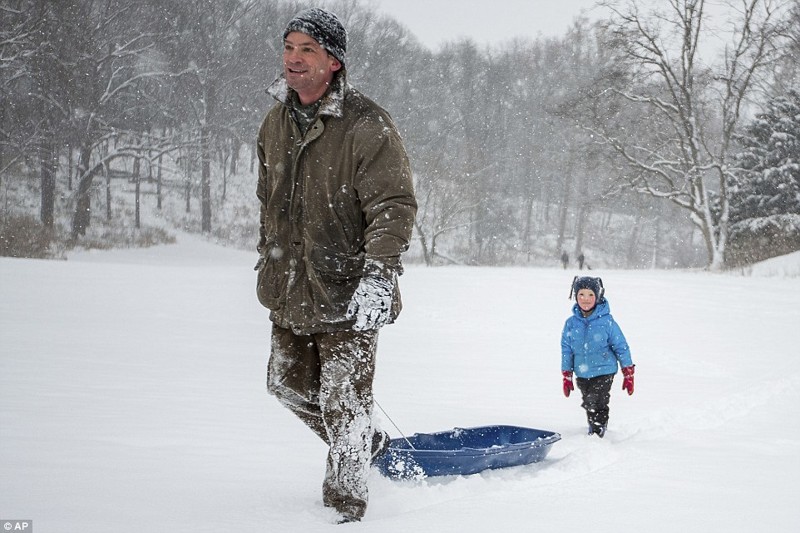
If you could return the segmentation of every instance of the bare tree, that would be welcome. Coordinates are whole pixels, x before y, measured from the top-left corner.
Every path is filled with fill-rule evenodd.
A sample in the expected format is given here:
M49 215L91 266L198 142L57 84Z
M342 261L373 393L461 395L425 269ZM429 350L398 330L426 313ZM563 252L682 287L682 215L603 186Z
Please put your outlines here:
M782 52L778 60L773 63L772 84L770 94L779 96L787 94L791 90L797 90L800 86L800 52L800 0L787 0L791 5L788 24L786 26L786 46L782 47Z
M201 226L204 233L211 232L212 211L211 202L211 166L214 150L223 134L235 129L234 125L239 117L226 117L224 104L231 99L249 57L241 53L237 46L245 24L245 18L256 6L255 0L226 0L222 1L200 0L189 5L181 6L177 14L177 36L169 53L175 72L180 72L177 86L181 101L175 103L184 107L186 124L195 131L199 140L201 164Z
M638 114L639 124L599 120L591 129L627 163L629 183L638 192L671 201L688 212L691 220L700 230L705 240L710 270L720 270L724 265L724 253L728 238L729 196L728 186L733 170L729 163L731 143L756 82L778 50L778 39L786 20L780 17L785 11L777 0L739 0L729 5L733 14L721 65L713 67L704 64L703 38L711 34L706 0L667 0L647 12L632 0L625 2L604 2L613 14L608 27L610 44L621 51L620 61L627 62L633 74L628 86L610 87L606 95L614 94L629 104L628 112Z
M142 152L136 142L134 132L146 130L148 126L141 110L145 101L142 94L142 85L145 80L166 76L162 70L155 68L148 58L162 34L155 28L164 23L159 2L126 0L88 0L78 3L66 4L47 2L52 11L52 24L71 35L70 45L59 52L59 60L70 67L71 74L66 81L68 90L67 115L79 149L78 172L79 177L75 198L75 209L72 221L72 237L76 238L84 234L91 221L91 190L94 177L114 159L125 157L139 157ZM101 146L113 139L114 149L103 155L99 152Z
M23 125L28 115L27 110L16 104L20 94L28 90L27 81L29 74L27 59L35 46L35 34L37 21L27 13L31 6L22 2L4 2L0 6L0 15L4 18L0 29L0 184L5 173L24 157L26 141L36 137Z
M4 20L0 36L0 100L2 104L2 127L0 131L0 176L22 160L39 161L41 198L40 219L45 227L52 228L54 220L55 178L58 166L58 147L65 139L63 124L65 115L63 82L65 71L62 64L55 60L62 35L49 29L49 8L44 0L21 0L14 2L5 1L0 7Z

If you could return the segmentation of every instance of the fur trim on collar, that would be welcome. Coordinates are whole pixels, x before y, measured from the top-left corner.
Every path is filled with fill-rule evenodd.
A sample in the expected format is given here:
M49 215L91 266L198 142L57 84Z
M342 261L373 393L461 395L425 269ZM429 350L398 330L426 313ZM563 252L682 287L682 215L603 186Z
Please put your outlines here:
M346 89L348 86L345 70L341 70L334 78L331 87L322 98L318 114L339 117L343 116L343 108ZM287 107L291 105L289 95L291 90L282 74L264 91L268 94Z

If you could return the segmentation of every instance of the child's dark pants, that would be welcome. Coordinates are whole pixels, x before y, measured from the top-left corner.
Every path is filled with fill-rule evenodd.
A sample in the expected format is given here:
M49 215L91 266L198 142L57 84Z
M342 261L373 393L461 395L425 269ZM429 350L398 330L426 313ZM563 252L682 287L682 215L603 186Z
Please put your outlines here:
M610 392L613 381L614 374L597 376L592 378L576 378L577 385L581 392L583 397L582 407L586 410L590 431L597 432L602 428L604 430L608 423L609 413Z

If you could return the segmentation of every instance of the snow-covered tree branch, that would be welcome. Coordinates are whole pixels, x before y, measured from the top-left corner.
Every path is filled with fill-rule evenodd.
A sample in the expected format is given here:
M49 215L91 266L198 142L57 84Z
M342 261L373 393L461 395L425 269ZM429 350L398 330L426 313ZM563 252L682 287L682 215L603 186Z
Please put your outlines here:
M765 67L777 54L781 32L779 3L769 0L740 0L727 5L732 24L729 28L705 28L710 24L709 3L704 0L669 0L646 12L631 2L605 2L615 15L607 26L608 43L617 49L631 71L628 83L613 88L612 92L633 106L625 112L637 115L642 122L634 129L624 129L624 122L599 121L591 127L592 131L618 154L629 168L625 173L635 190L654 197L667 199L686 210L694 224L700 229L706 244L709 269L720 270L724 265L729 226L731 169L729 164L731 143L757 79L764 74ZM703 36L727 31L722 64L717 66ZM641 132L646 134L647 143L641 143Z

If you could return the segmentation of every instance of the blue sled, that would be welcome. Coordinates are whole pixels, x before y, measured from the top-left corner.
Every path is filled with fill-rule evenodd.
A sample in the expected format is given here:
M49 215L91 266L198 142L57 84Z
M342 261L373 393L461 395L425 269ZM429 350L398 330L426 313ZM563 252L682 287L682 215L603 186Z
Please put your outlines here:
M562 438L558 433L536 429L504 425L496 425L470 428L456 428L452 430L429 434L416 434L408 438L391 439L388 451L376 459L374 465L387 477L398 479L417 479L429 476L470 475L486 470L516 466L542 461L548 453L551 445Z

